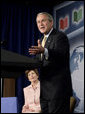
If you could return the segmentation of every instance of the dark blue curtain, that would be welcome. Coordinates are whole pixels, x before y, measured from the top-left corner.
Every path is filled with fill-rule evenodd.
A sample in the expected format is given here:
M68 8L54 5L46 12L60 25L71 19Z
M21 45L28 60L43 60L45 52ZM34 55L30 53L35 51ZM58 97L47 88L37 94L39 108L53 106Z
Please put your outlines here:
M51 7L37 6L28 6L20 5L22 6L18 5L19 6L15 5L4 5L0 6L0 15L1 19L0 26L0 35L1 41L6 41L6 45L3 47L0 48L4 48L13 52L20 53L18 54L24 55L30 57L29 53L28 52L28 48L32 45L37 45L37 39L41 37L41 35L38 30L37 28L36 21L36 16L38 12L40 12L44 11L48 12L52 14L52 12L53 12ZM24 101L23 88L27 86L29 83L27 79L26 80L25 76L23 72L22 76L19 77L16 81L16 95L18 98L18 112L21 112L22 107L24 103Z

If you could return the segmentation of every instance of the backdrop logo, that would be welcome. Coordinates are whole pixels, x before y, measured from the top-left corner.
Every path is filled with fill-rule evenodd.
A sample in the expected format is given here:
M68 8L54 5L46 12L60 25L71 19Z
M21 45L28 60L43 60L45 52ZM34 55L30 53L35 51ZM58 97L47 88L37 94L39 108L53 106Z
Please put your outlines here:
M64 30L68 29L69 25L69 16L67 16L69 15L65 16L65 18L60 18L59 21L59 30L66 31Z
M78 22L81 22L83 18L83 7L81 7L77 10L73 10L72 14L73 16L72 21L73 19L73 23L78 24L80 23Z

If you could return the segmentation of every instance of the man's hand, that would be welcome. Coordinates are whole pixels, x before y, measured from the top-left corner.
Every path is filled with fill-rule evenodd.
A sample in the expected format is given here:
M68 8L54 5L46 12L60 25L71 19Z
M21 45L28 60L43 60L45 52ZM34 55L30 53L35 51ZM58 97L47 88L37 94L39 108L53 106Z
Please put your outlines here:
M38 46L31 46L31 48L29 48L29 51L30 55L34 55L44 53L44 49L41 45L40 40L38 40Z

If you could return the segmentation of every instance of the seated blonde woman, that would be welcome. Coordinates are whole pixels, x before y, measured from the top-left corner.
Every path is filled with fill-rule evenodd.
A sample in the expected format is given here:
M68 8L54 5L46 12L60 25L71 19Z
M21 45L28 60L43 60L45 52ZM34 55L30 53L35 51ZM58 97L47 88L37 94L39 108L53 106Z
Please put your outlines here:
M30 85L23 89L24 93L24 98L25 102L23 107L22 108L22 113L40 113L41 112L40 103L40 82L38 78L39 76L38 70L36 69L32 70L26 70L25 75L26 73L26 76L29 80L31 83Z

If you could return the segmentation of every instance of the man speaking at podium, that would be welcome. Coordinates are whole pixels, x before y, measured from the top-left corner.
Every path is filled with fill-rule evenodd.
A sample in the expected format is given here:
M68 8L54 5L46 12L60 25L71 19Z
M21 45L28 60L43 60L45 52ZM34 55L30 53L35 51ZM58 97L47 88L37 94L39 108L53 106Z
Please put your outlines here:
M29 53L32 55L37 55L35 56L42 60L42 66L40 69L40 100L42 113L69 113L70 111L70 96L72 95L72 91L71 78L69 64L69 44L68 39L64 33L58 31L53 28L53 17L49 14L45 12L44 12L37 14L36 20L39 31L43 34L43 36L40 41L39 39L38 42L38 46L33 46L30 48L29 49Z

